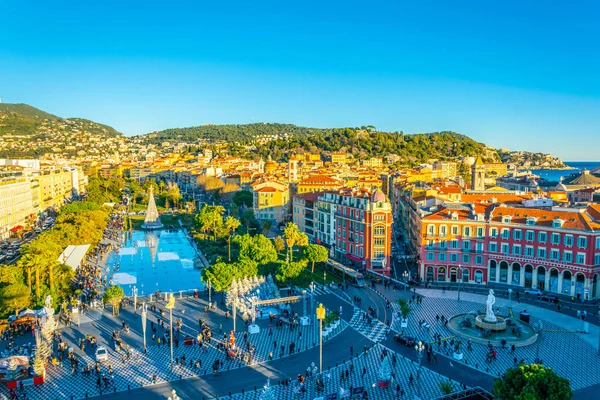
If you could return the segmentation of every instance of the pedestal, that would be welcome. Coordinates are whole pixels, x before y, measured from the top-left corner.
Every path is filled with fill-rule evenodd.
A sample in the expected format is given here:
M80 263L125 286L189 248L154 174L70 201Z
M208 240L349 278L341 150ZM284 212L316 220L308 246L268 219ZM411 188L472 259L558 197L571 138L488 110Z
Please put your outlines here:
M407 328L408 324L408 320L403 318L401 320L401 328Z
M255 324L250 324L248 328L248 333L253 334L259 333L260 331L260 330L259 326Z
M453 353L453 358L456 360L461 361L463 358L463 353Z
M310 322L309 317L301 317L300 320L300 325L305 326L311 325L310 324Z

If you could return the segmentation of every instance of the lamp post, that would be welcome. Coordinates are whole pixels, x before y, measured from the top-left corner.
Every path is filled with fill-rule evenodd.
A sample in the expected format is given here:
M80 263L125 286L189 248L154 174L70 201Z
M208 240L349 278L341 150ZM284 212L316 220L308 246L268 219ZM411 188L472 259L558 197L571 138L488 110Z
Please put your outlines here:
M320 367L319 371L321 375L322 373L322 361L323 357L322 350L322 327L323 321L326 315L326 311L322 304L319 304L319 307L317 307L316 312L316 316L319 321L319 335L320 341L319 339L320 345Z
M137 313L137 294L138 290L136 286L134 286L132 290L133 294L134 304L134 313Z
M314 295L315 285L314 281L312 281L309 287L311 290L311 309L315 308L314 307Z
M208 279L207 284L208 292L208 296L209 308L210 310L211 298L211 294L212 284L210 279Z
M145 302L142 306L142 308L141 315L142 319L143 339L144 351L146 351L146 333L147 305Z
M458 284L457 301L460 302L461 286L462 278L463 274L462 273L464 268L460 265L458 267L458 276L459 274Z
M171 368L173 368L173 339L172 318L172 309L174 308L175 304L175 298L173 294L174 293L170 293L170 297L168 302L165 307L169 309L170 315L170 325L169 323L170 334L169 339L170 337L170 358Z
M421 396L420 380L421 382L420 376L422 361L422 355L423 351L425 348L422 342L420 340L416 346L415 344L415 349L417 353L417 357L418 359L419 365L417 373L417 395L420 399Z
M323 281L323 287L325 290L326 284L326 271L324 271L324 275L322 276L324 276Z
M408 282L407 284L409 274L408 273L407 271L404 271L403 275L402 275L404 280L405 286L404 284L405 293L407 290Z

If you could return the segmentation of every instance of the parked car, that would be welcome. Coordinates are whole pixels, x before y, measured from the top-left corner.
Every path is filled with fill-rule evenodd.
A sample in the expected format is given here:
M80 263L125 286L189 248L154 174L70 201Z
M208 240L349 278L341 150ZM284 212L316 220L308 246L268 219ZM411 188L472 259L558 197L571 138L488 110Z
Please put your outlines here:
M414 346L417 342L416 337L412 336L397 334L393 337L395 341L405 345L405 346L410 347Z
M96 350L95 355L96 361L99 362L108 361L108 353L107 349L103 346L99 346Z
M420 286L420 281L419 281L412 279L407 282L409 286Z
M523 292L526 294L536 295L541 296L543 292L537 289L527 289Z

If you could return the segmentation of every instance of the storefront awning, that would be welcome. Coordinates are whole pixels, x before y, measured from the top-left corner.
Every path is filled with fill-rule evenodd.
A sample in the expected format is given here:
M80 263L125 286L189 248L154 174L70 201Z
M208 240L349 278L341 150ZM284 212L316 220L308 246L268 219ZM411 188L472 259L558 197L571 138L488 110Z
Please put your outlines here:
M348 253L347 254L346 252L345 257L353 261L357 262L361 262L364 260L361 258Z
M18 225L9 230L12 232L17 232L24 229L24 227L20 225Z

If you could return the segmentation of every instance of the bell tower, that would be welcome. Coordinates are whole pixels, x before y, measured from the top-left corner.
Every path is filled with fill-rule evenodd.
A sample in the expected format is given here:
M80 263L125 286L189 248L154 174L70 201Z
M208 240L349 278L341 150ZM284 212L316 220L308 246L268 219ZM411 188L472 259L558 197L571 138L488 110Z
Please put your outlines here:
M474 163L471 167L472 176L471 187L473 191L485 191L485 165L479 155Z

